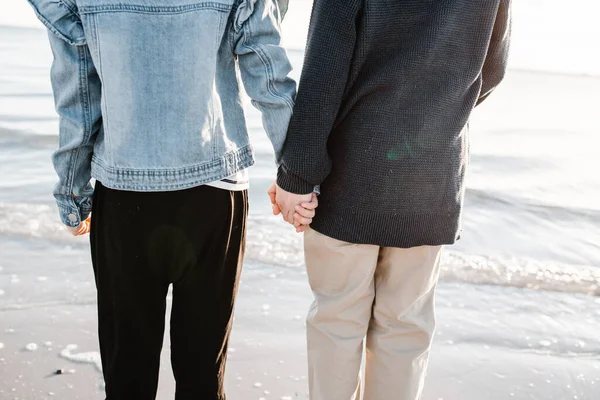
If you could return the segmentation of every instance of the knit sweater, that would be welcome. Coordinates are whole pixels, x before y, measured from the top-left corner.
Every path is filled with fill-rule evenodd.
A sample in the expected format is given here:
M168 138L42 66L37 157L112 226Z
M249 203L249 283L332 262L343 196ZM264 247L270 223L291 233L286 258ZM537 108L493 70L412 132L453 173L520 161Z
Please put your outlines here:
M299 194L310 193L316 185L320 185L319 206L311 227L323 234L346 242L405 248L423 245L451 244L458 238L469 150L468 120L474 107L486 98L504 77L510 34L510 0L314 0L304 65L294 112L289 128L277 181L284 190Z

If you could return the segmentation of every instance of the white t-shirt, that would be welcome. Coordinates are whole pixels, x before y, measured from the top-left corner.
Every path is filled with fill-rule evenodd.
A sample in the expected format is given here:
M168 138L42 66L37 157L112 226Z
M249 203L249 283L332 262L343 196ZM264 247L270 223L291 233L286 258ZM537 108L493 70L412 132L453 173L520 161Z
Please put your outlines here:
M223 179L219 181L208 183L205 185L217 188L232 191L238 191L247 190L249 187L249 177L248 170L244 169L233 175Z

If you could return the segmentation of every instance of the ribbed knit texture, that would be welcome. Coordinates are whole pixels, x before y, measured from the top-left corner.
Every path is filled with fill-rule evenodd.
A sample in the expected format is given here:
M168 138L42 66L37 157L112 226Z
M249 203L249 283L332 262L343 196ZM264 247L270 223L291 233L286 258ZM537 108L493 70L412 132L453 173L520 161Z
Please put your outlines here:
M464 181L468 160L468 120L474 107L486 98L504 77L510 32L510 0L455 0L439 1L417 0L315 0L301 82L278 176L278 184L285 190L303 194L311 192L315 185L321 185L320 205L312 226L321 233L343 241L394 247L452 244L457 238L464 191Z

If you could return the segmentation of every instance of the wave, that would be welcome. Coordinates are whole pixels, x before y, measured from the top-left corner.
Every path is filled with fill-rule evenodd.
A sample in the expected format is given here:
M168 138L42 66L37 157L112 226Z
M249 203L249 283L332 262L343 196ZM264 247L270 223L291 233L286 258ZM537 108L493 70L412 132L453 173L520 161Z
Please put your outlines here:
M530 259L522 257L479 255L447 250L442 257L441 281L525 288L535 290L575 293L600 296L600 266L572 265L545 260ZM298 268L304 265L303 247L301 237L276 217L272 216L251 215L248 222L247 250L246 254L247 260L288 268ZM86 245L87 241L73 237L66 233L57 216L54 206L25 204L0 204L0 236L25 237L78 245Z
M13 129L2 127L0 125L0 143L3 147L10 145L20 148L25 152L33 147L48 147L54 150L58 143L58 134L52 133L45 134L29 130Z
M0 24L0 30L8 30L25 31L29 31L38 32L43 31L46 29L44 27L40 25L41 26L12 25Z
M50 92L25 92L21 93L0 93L0 98L52 98L53 94Z
M585 342L577 339L569 341L560 341L554 338L550 339L530 340L531 338L517 336L508 338L504 336L500 341L492 336L485 337L475 334L475 335L458 338L452 341L452 345L466 344L470 346L478 346L482 347L491 345L498 348L521 353L522 354L531 354L548 357L571 358L594 360L600 360L600 342L593 340Z
M567 207L559 205L536 203L532 202L520 197L507 195L480 189L467 188L465 198L467 202L471 202L478 206L486 208L511 207L515 207L543 218L548 218L571 221L576 220L584 220L600 224L600 210L595 209L571 207Z
M53 122L58 119L54 116L50 116L28 115L20 115L0 114L0 121L3 122Z
M442 256L441 281L505 286L552 291L600 295L600 266L565 265L561 263L531 259L521 257L476 255L448 250ZM302 241L284 224L277 217L265 216L254 216L249 219L248 246L247 254L249 258L265 263L293 267L301 267L304 263Z
M577 72L565 70L538 69L534 69L525 67L510 67L507 69L511 72L532 74L539 75L551 75L573 77L587 78L596 79L600 79L600 73L584 72Z

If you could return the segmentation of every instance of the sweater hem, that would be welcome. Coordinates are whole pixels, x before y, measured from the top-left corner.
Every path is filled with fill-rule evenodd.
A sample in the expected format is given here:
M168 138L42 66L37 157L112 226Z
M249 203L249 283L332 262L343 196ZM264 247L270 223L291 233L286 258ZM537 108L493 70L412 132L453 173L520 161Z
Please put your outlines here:
M427 245L431 246L452 245L459 239L461 211L460 207L444 213L426 214L380 214L368 212L358 212L340 209L325 209L319 208L311 228L320 233L335 239L354 244L364 244L377 245L383 247L409 248Z

